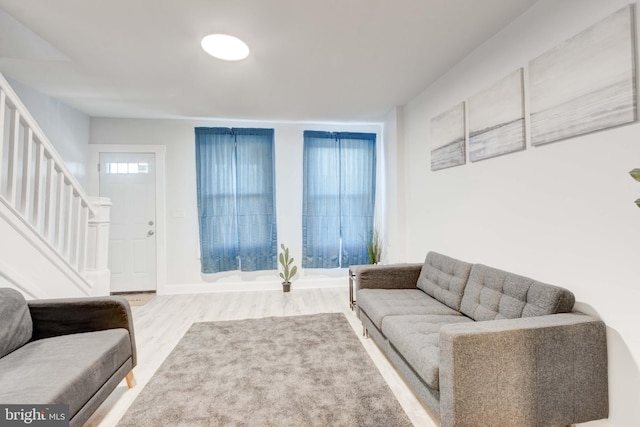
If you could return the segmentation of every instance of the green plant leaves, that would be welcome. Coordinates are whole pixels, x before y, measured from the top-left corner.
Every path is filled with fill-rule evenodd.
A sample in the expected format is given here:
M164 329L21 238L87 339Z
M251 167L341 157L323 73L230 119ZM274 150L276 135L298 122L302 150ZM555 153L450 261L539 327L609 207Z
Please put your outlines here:
M367 252L370 265L371 264L375 264L380 262L382 254L382 240L379 231L376 229L374 229L371 239L367 242L366 247Z
M289 258L289 249L283 244L280 245L282 250L278 257L279 263L281 264L283 271L279 274L282 279L287 283L289 283L291 278L297 273L297 266L293 265L292 269L290 267L294 261L293 257Z
M635 180L640 182L640 168L634 168L634 169L629 172L629 173ZM634 203L640 208L640 199L636 199Z

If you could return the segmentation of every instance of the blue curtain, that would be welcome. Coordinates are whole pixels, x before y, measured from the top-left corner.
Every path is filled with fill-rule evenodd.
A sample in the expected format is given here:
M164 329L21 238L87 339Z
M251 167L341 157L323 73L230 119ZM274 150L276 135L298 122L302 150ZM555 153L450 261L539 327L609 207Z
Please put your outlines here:
M241 267L243 271L277 269L277 245L275 191L274 185L275 179L275 162L273 145L273 129L234 129L237 151L237 181L236 186L237 206L238 239L240 251Z
M277 269L277 241L275 209L273 129L196 128L196 164L198 211L199 217L202 272L207 273L236 270L248 271Z
M306 268L335 268L368 263L366 245L373 233L373 219L375 204L375 175L376 165L375 134L363 133L336 133L313 131L304 131L303 229L303 253L302 266Z
M340 172L339 145L337 139L327 132L304 131L303 168L303 249L302 268L339 268L340 256Z
M345 267L351 265L368 264L369 260L366 246L373 234L375 199L376 177L376 157L375 134L351 133L339 133L341 170L342 175L340 192L341 202L341 237L342 241L341 266Z
M200 238L202 273L209 273L239 269L239 249L237 233L237 221L235 195L235 143L231 129L221 128L196 128L196 160L198 209L200 229Z

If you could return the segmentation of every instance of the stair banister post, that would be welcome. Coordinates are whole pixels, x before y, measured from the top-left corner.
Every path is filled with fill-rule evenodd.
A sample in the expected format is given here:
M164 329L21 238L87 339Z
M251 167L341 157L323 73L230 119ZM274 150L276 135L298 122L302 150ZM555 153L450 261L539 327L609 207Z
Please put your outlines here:
M88 229L85 277L91 282L94 296L106 296L110 294L110 271L108 268L109 246L110 214L111 200L106 197L89 197L96 211L96 215L88 220Z

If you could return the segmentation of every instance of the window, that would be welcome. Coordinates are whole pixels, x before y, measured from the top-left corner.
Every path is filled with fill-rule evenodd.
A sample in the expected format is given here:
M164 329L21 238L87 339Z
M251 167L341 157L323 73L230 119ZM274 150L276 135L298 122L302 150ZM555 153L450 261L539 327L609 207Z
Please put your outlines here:
M363 133L304 131L303 225L303 253L302 266L306 268L335 268L368 263L366 245L373 233L373 225L375 202L376 148L376 134Z
M246 271L277 269L277 242L274 180L274 129L220 128L196 128L196 162L198 206L202 273L211 273L236 270Z
M149 170L149 163L107 163L107 169L106 174L148 174Z

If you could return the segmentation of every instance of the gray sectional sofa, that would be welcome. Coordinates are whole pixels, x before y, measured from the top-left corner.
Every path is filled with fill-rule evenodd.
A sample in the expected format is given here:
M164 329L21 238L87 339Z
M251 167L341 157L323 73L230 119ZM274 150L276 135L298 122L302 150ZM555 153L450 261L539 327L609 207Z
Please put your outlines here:
M136 348L130 306L123 297L105 297L24 301L23 295L12 289L0 288L0 404L68 404L70 426L82 426L125 376L129 387L136 385L132 370L136 363Z
M480 264L472 264L430 251L424 263L380 266L359 266L356 270L356 288L357 310L367 335L372 338L421 399L440 419L442 427L514 426L520 427L559 426L608 417L608 389L606 328L604 322L573 310L575 296L568 290Z

